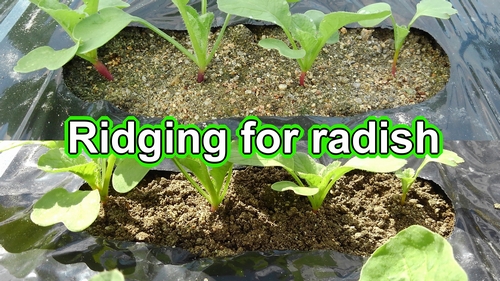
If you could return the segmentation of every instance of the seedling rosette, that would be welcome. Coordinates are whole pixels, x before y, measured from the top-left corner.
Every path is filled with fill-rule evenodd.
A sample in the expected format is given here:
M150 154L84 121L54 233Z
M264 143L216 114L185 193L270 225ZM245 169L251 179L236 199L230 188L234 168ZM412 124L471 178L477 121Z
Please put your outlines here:
M89 160L86 156L82 154L75 158L71 158L64 152L64 141L27 141L23 142L14 142L0 147L0 152L22 145L35 144L46 146L49 150L38 158L38 169L51 173L70 172L80 177L90 186L91 190L77 190L69 193L65 188L58 187L46 193L34 204L31 219L34 223L43 226L49 226L61 222L71 231L75 232L84 230L94 222L98 215L101 203L106 203L111 179L113 179L113 187L117 192L125 193L134 188L149 170L133 158L117 159L113 154L106 158L97 158Z
M187 5L190 0L171 0L177 7L185 24L194 51L194 55L179 44L176 47L186 55L190 59L197 64L198 68L197 82L202 82L204 79L205 72L208 65L212 59L220 43L230 18L230 14L227 14L225 21L214 44L211 52L208 52L208 42L210 31L214 18L214 14L211 12L207 12L207 0L202 0L201 2L202 6L200 15L193 7Z
M201 159L188 156L183 158L175 157L172 159L174 163L181 172L192 185L201 195L207 199L211 206L211 212L215 212L223 200L227 192L231 180L233 165L231 162L227 162L220 166L209 168ZM194 174L201 184L201 186L192 178L186 169L190 171Z
M375 25L382 21L390 15L390 11L378 11L374 12L366 11L356 13L348 12L334 12L327 14L317 10L310 10L304 13L291 14L289 3L298 1L242 0L219 0L218 5L220 10L226 13L269 22L277 25L281 27L286 35L291 48L284 42L278 39L268 38L259 41L259 45L267 49L274 49L278 50L280 54L286 57L297 60L301 70L301 74L299 80L299 84L303 87L306 74L311 68L317 56L325 44L332 44L339 41L338 30L345 25L365 20L370 20Z
M60 68L68 62L76 55L92 63L99 72L109 80L114 79L103 63L97 59L97 49L106 43L132 22L137 22L150 29L173 45L199 66L198 82L203 81L205 71L221 41L225 29L231 16L228 15L211 52L207 54L208 44L208 38L214 17L213 13L206 12L206 0L203 1L202 12L200 16L193 7L187 6L188 0L173 0L174 4L178 7L185 22L195 54L194 55L173 38L142 18L130 15L121 9L130 5L120 0L84 0L84 5L74 10L56 0L30 0L54 18L68 34L75 43L72 47L56 51L48 46L38 47L19 60L14 70L21 73L31 72L43 68L54 70Z
M258 166L276 166L283 167L294 178L295 182L289 181L283 181L272 184L271 189L278 191L285 191L290 190L298 195L307 196L311 204L313 212L317 212L331 189L337 180L344 175L349 172L356 169L372 172L386 173L395 171L403 167L407 161L390 156L386 158L362 158L354 157L341 166L341 161L335 161L326 166L317 162L306 153L298 152L291 157L285 157L282 155L278 155L272 158L266 158L254 153L250 158L232 151L230 161L236 164ZM301 179L305 180L306 186Z
M396 73L396 67L400 51L404 43L407 36L410 32L411 25L421 16L426 16L444 19L449 19L451 15L456 14L457 10L453 8L451 3L446 0L422 0L417 5L415 14L407 26L397 24L392 14L390 5L386 3L375 3L360 9L360 12L367 13L373 13L383 11L389 11L394 31L394 41L395 51L393 59L391 72L394 77ZM372 21L361 21L359 24L366 27L378 24Z
M396 176L401 179L402 185L402 190L401 205L405 204L406 196L411 187L416 180L419 174L426 164L430 162L435 162L448 165L448 166L455 167L459 164L465 161L454 152L444 149L441 155L437 158L433 158L426 156L421 164L416 171L414 169L410 168L403 170L396 171Z
M110 8L115 9L122 9L128 7L129 4L120 0L83 0L84 4L74 10L71 9L66 5L56 0L29 0L34 4L54 18L58 23L71 38L75 44L71 47L66 49L56 50L48 46L38 47L19 60L14 70L21 73L26 73L45 68L52 70L58 69L64 65L76 55L90 62L100 74L109 80L113 80L113 77L104 64L98 58L97 49L81 48L82 42L81 38L74 34L75 29L79 22L88 17L102 11Z
M84 42L82 44L85 50L96 48L102 46L133 21L141 24L148 28L172 44L180 51L198 65L198 69L197 81L202 82L207 67L214 55L221 41L230 18L228 14L211 51L212 52L208 52L208 42L210 31L214 17L213 13L207 11L206 0L202 0L202 10L200 15L194 8L187 5L190 0L173 0L172 2L176 5L183 19L191 41L194 54L173 38L150 23L142 18L130 15L119 9L108 9L83 20L75 29L75 36Z

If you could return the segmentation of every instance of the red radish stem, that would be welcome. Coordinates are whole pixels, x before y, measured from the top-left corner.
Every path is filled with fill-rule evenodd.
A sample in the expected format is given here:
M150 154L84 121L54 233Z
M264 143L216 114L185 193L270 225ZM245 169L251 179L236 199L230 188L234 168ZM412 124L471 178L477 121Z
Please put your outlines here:
M198 73L197 78L197 82L200 83L204 81L204 72L201 71L201 69Z
M396 71L396 62L394 61L392 65L392 69L391 74L392 72L393 77L395 77Z
M396 50L394 55L392 65L392 69L391 74L392 72L393 77L395 77L397 65L397 62L399 54L399 50Z
M301 72L300 79L299 77L299 82L300 86L304 86L305 76L306 76L306 72Z
M108 80L111 81L113 80L113 77L109 71L106 67L102 62L98 60L95 64L94 62L94 66L97 71Z

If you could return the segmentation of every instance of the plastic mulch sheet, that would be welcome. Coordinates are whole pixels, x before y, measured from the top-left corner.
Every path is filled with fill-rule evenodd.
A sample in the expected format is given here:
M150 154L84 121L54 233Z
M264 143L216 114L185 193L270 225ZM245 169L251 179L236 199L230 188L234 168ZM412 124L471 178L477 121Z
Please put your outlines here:
M470 280L500 280L500 211L494 208L494 203L500 203L500 113L500 67L500 10L494 0L479 1L451 1L458 13L449 20L440 20L424 17L417 20L413 27L429 32L450 57L451 75L445 89L429 100L418 105L371 112L363 115L346 118L304 117L280 118L260 118L265 122L277 125L288 123L298 124L305 129L314 124L328 124L343 123L353 127L363 122L368 115L388 116L396 123L410 124L415 116L422 116L442 130L446 148L456 152L467 161L454 168L432 164L427 165L421 176L440 184L454 204L457 215L455 230L449 240L453 247L456 258L468 274ZM61 225L45 228L39 227L30 222L29 214L32 204L45 192L60 185L72 191L80 187L81 181L68 174L47 174L36 169L36 160L43 149L36 147L26 147L0 155L0 275L2 280L26 279L31 280L84 280L104 269L118 268L131 280L259 280L357 280L364 260L360 257L347 255L332 251L249 253L225 259L197 259L181 249L164 248L140 243L108 241L92 237L85 233L70 233ZM128 115L105 102L86 103L73 96L65 87L61 69L54 71L43 70L27 74L18 74L12 70L18 59L36 47L47 44L57 49L69 46L71 41L50 17L25 0L5 0L0 5L0 55L3 62L0 66L0 139L63 139L63 123L69 115L88 115L97 118L103 115L111 116L115 122L120 122ZM169 1L135 0L127 11L144 18L163 29L183 29L176 8ZM293 11L302 11L312 8L326 12L339 10L354 11L375 1L303 1L294 5ZM416 1L387 0L400 23L413 17ZM240 123L238 118L211 121L234 128ZM157 119L142 118L142 122L157 123ZM216 20L220 25L224 19L216 11ZM246 21L238 18L233 23ZM212 2L210 9L217 10ZM198 7L200 1L192 1Z
M4 158L0 164L0 217L0 243L2 247L0 254L0 276L5 280L24 278L31 280L67 280L69 274L77 280L85 280L97 271L116 268L125 273L128 280L214 280L358 280L364 258L327 250L303 252L291 251L280 251L263 253L249 252L235 257L211 259L198 259L182 249L160 247L143 243L109 241L93 237L85 233L71 233L61 225L43 228L35 225L29 220L30 205L51 188L62 186L71 191L78 189L83 182L70 174L47 174L36 169L36 161L45 148L33 146L21 148L17 154ZM445 142L445 148L458 152L467 161L454 168L431 163L421 172L421 177L431 180L440 185L453 203L456 213L456 226L449 240L453 248L455 257L468 274L470 280L498 280L500 273L498 265L500 249L499 239L500 227L500 211L494 208L494 203L500 203L500 190L498 186L500 179L500 159L499 141L482 142L468 141ZM415 168L421 163L410 159L409 165ZM305 149L302 142L298 149ZM173 166L164 165L167 170Z

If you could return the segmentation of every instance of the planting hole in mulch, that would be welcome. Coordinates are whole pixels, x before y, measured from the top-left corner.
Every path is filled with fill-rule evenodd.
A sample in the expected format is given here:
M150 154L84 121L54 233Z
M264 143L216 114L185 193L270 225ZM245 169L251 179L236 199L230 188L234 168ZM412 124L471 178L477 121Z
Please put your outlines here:
M451 202L439 187L431 182L418 179L408 193L406 204L400 206L401 192L401 181L393 175L352 171L337 181L317 213L313 213L307 197L296 196L293 192L275 192L270 187L272 183L283 180L294 181L284 169L271 167L248 167L243 170L236 170L225 199L217 211L211 213L209 204L180 173L151 171L137 187L127 194L118 194L112 190L106 205L101 210L98 218L88 230L93 235L110 239L145 242L165 246L181 247L200 257L230 256L249 251L329 249L356 255L367 256L402 229L415 224L423 225L447 238L453 230L455 217Z
M391 65L394 52L393 31L388 29L342 29L339 42L323 48L306 78L304 88L298 84L300 72L297 62L282 56L275 50L267 50L257 45L262 37L276 38L287 41L281 28L237 25L228 27L218 51L207 69L204 82L196 83L197 66L171 44L145 28L126 28L112 40L99 49L99 56L114 76L114 81L108 81L98 74L89 63L79 58L74 59L64 66L64 81L73 94L87 101L107 100L130 114L154 117L174 116L180 123L198 123L204 121L229 117L262 116L294 116L305 115L328 116L350 116L370 111L420 103L430 98L443 89L449 78L450 68L448 57L432 37L425 32L413 29L404 44L398 62L398 69L396 77L391 76ZM166 32L185 46L190 45L187 32L170 31ZM215 41L218 30L212 35L211 44Z

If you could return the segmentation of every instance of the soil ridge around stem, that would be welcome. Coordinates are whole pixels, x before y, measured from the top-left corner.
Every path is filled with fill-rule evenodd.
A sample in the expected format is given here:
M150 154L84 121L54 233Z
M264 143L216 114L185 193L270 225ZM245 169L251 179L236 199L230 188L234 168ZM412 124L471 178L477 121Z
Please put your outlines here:
M165 246L181 247L200 257L220 257L236 255L248 251L301 250L329 249L355 255L368 256L378 247L401 230L411 225L420 224L446 237L452 234L455 221L455 215L451 202L439 187L431 182L418 179L408 194L406 205L400 205L401 183L393 174L378 174L359 171L350 172L337 181L318 213L313 213L307 197L298 196L291 192L275 192L270 187L272 183L283 180L294 180L284 169L269 167L248 167L243 170L234 171L233 179L225 199L216 212L210 212L210 205L189 183L180 173L152 172L134 189L125 195L111 192L105 208L101 210L98 218L88 231L93 235L110 239L145 242Z

